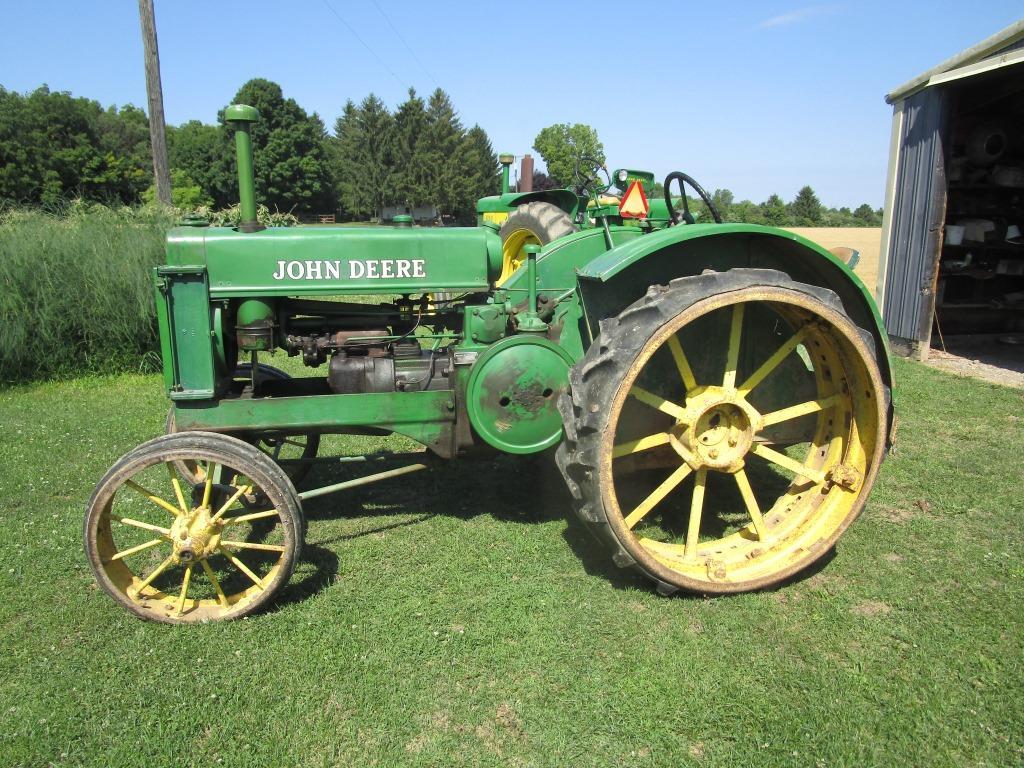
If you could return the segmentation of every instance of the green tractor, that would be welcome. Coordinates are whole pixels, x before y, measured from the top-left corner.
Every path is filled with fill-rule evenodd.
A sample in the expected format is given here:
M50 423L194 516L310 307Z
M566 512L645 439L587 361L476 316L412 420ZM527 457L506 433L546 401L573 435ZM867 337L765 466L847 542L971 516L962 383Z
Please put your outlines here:
M695 224L697 218L691 213L685 189L687 183L705 204L716 224L723 222L710 196L693 178L680 172L671 173L665 183L679 181L680 196L671 196L668 186L662 198L653 198L655 177L653 173L622 168L610 173L603 162L586 156L579 158L575 168L573 184L569 188L520 192L510 192L509 167L513 161L513 155L503 154L499 156L502 167L502 194L479 199L477 206L477 222L498 224L504 257L497 285L502 286L526 260L525 246L532 244L543 246L577 231L611 224L641 226L649 231L680 223ZM619 207L634 186L643 202L643 211L625 212Z
M559 209L572 225L532 232L515 250L521 264L510 271L499 230L549 200L483 200L477 227L420 229L407 226L263 228L256 221L250 129L257 110L238 104L225 113L235 127L243 222L236 228L213 228L194 221L169 231L166 263L153 273L166 391L171 403L167 432L123 455L99 482L88 504L84 529L85 550L97 581L116 602L140 617L171 623L237 618L265 606L288 580L303 550L304 501L423 470L435 460L503 453L527 456L553 452L577 516L606 544L614 564L646 575L660 592L732 593L774 586L825 556L863 508L893 434L892 373L885 332L870 294L843 261L811 242L783 230L742 224L697 223L670 198L631 219L605 194L612 180L585 181ZM364 476L313 488L304 485L324 434L404 435L424 447L406 457L394 456ZM311 373L293 378L265 363L274 352L300 358ZM690 177L675 172L666 181L692 184Z

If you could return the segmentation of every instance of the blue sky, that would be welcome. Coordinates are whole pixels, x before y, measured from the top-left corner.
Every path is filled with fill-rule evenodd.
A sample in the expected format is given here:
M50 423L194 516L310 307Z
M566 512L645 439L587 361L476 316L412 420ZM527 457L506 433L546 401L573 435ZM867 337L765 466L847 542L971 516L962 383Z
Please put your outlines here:
M295 0L290 3L223 0L155 0L167 120L173 124L196 118L211 123L245 80L257 76L272 79L309 111L317 111L330 128L346 99L359 100L372 91L394 107L411 85L424 94L439 85L449 92L465 124L481 123L498 151L528 152L539 129L554 122L586 122L598 129L611 165L651 169L661 176L674 169L685 170L709 188L727 187L740 197L761 201L774 191L789 199L807 182L828 205L882 204L891 112L883 97L892 88L1024 16L1022 0L846 2L587 2L427 2L411 0ZM43 84L110 104L147 103L136 0L0 2L0 86L24 92Z

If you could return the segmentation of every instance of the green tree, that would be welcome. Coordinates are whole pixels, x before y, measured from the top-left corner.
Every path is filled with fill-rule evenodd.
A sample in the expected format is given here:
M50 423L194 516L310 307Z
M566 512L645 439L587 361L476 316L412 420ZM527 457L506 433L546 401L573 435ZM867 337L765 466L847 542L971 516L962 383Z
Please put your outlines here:
M425 169L424 180L427 202L437 207L443 213L452 214L470 197L470 172L465 157L462 152L465 133L448 95L440 87L431 94L427 104L424 129L416 148Z
M183 170L172 168L170 172L172 192L172 205L176 208L189 210L213 205L213 201L195 181ZM142 201L150 205L156 201L156 193L155 184L151 184L142 194Z
M533 149L541 155L547 168L548 175L564 186L573 183L578 162L582 157L592 158L602 163L605 162L604 148L595 129L585 124L577 124L560 123L543 128L534 140Z
M425 102L416 95L415 89L410 87L407 100L398 107L394 115L393 166L389 187L385 190L387 199L390 204L401 204L413 207L423 204L429 200L427 161L420 143L427 122Z
M228 190L234 190L237 183L236 172L232 164L234 153L228 153L229 147L225 146L219 126L205 124L195 119L179 126L168 126L167 133L168 159L172 174L172 196L177 193L174 172L178 172L178 179L186 178L201 189L202 195L221 207L230 206L238 200L228 195Z
M804 186L799 191L789 207L790 218L793 226L820 226L823 221L823 208L821 202L810 186Z
M875 210L869 204L865 203L856 208L853 212L852 216L856 226L871 227L877 227L881 226L881 218L882 220L881 210Z
M780 196L776 194L772 194L765 202L760 205L760 212L766 224L770 226L786 226L790 224L789 212L785 203Z
M497 156L486 132L478 125L474 125L465 134L459 155L462 160L466 181L463 198L459 202L455 214L460 222L468 224L474 221L476 202L481 197L498 194L500 186L499 166Z
M766 223L761 207L749 200L743 200L730 206L730 216L729 221L741 223L758 224L762 225Z
M253 79L244 84L234 97L233 103L249 104L259 110L261 118L252 128L257 199L272 208L309 213L335 209L336 202L332 188L331 171L325 153L326 130L318 115L308 115L293 99L284 97L280 85L264 79ZM223 120L223 110L219 115L224 156L231 168L234 164L233 131ZM218 205L237 201L237 178L232 173L230 187L219 190Z
M151 181L148 129L144 112L132 106L104 110L96 101L72 97L68 92L53 92L44 85L25 96L0 88L0 199L17 202L51 204L72 197L129 204L137 202L141 193Z
M332 162L335 182L342 206L349 217L364 218L376 215L385 203L394 169L391 156L394 130L394 119L381 100L372 93L357 107L351 100L346 103L342 114L335 123L335 138L332 142Z

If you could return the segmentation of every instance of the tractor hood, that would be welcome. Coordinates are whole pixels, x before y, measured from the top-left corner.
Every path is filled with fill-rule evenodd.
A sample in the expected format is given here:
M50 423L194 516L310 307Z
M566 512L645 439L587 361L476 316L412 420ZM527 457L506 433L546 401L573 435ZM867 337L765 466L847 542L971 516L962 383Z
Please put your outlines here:
M333 295L418 293L441 290L486 291L501 272L501 245L499 236L490 228L415 228L378 226L374 227L312 227L272 228L246 234L232 228L180 227L170 230L167 241L167 265L205 267L211 297L279 295Z

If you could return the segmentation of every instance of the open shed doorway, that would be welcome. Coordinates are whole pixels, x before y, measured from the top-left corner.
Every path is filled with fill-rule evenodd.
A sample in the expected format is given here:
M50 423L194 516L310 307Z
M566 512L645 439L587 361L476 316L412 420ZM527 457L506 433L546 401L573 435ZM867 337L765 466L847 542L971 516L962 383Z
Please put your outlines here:
M945 144L946 188L945 225L935 271L935 304L930 345L935 362L942 364L944 354L1024 375L1024 147L1024 63L966 77L946 85L948 107Z

